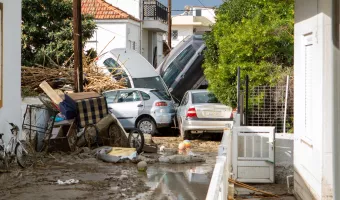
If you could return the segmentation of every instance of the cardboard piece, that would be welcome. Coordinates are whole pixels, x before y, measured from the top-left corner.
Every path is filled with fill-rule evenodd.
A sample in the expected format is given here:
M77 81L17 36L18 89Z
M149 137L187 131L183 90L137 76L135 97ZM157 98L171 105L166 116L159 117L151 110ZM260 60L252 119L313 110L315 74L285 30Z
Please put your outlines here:
M129 156L135 152L136 152L136 149L134 148L125 148L117 147L113 147L111 151L107 154L113 156Z
M39 86L53 102L57 105L59 105L63 100L53 89L46 81L43 81Z

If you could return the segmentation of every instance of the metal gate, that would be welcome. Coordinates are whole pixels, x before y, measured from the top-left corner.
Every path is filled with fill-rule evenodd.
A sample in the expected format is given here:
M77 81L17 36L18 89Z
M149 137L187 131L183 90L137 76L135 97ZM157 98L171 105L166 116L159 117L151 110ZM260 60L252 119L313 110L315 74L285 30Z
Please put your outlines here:
M237 181L251 183L274 183L275 150L275 127L263 127L241 126L234 126L233 129L233 152L232 150L233 158L232 164L233 168L233 172Z

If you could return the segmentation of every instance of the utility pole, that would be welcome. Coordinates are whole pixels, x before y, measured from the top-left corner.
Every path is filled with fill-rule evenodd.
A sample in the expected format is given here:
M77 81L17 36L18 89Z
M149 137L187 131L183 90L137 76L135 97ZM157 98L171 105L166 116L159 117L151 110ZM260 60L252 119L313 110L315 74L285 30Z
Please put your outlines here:
M73 29L74 49L74 82L75 92L82 92L83 90L83 76L82 55L82 37L81 16L81 0L73 0Z
M168 0L168 45L171 51L172 32L172 28L171 30L172 22L171 14L172 6L172 0Z

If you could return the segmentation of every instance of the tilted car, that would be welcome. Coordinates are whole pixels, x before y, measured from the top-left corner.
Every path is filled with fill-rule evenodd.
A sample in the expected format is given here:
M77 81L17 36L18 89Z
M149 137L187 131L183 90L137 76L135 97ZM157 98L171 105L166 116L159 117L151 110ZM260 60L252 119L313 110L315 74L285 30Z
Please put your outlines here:
M124 89L107 91L103 93L106 98L109 110L115 115L122 125L126 130L137 128L143 132L143 133L152 134L152 135L156 133L158 128L169 127L172 125L175 114L175 109L174 104L170 96L167 95L163 92L155 89L137 88L133 88L129 89Z
M173 49L171 51L167 56L163 62L158 66L156 70L163 79L173 97L179 100L182 98L186 91L192 89L196 89L205 79L202 66L203 62L203 52L206 47L201 35L196 34L187 37Z
M99 56L96 62L97 67L104 73L108 75L112 74L112 78L117 81L122 80L126 83L126 87L131 88L151 88L156 89L172 98L165 83L158 73L157 73L152 65L140 54L136 51L122 48L114 49Z
M223 133L224 129L228 123L232 123L233 119L233 115L231 107L220 103L214 95L206 90L188 90L185 94L177 110L177 119L181 136L186 139L190 139L192 134L211 133Z

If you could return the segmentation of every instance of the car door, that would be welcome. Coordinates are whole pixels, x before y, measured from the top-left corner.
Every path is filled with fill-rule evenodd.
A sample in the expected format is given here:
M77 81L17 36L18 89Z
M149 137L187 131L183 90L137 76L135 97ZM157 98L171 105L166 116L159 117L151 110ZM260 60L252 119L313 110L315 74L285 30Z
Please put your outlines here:
M144 104L141 97L140 92L136 90L123 90L119 91L115 100L115 103L109 105L109 108L121 123L124 128L128 129L135 128L135 122L138 116L143 112L144 108Z

